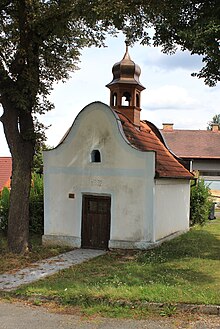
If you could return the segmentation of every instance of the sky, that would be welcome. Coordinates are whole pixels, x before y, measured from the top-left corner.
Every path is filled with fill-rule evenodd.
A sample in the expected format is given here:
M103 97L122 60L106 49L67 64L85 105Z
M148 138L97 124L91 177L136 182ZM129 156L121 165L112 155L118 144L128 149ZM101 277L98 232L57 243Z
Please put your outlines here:
M220 84L211 88L205 85L203 80L191 76L191 72L198 72L202 65L202 58L196 55L190 55L188 51L183 52L179 51L174 55L167 55L162 53L160 48L156 47L152 47L135 44L129 51L130 56L133 61L140 66L141 70L140 82L146 89L142 92L141 101L141 119L150 121L155 124L158 128L162 128L162 123L174 123L174 129L206 129L208 121L210 121L214 115L220 113ZM55 105L55 109L40 117L40 120L46 125L51 127L47 129L46 134L48 139L46 144L50 146L56 146L73 122L78 113L88 104L95 101L99 101L109 104L109 89L104 86L112 80L112 66L123 58L125 51L124 37L120 35L118 38L109 37L106 43L107 47L103 48L89 48L83 50L79 65L80 69L71 74L71 79L64 83L60 82L54 85L54 89L50 95L50 99ZM2 124L0 122L0 156L10 156L10 155L4 135ZM0 117L2 113L2 109L0 107Z

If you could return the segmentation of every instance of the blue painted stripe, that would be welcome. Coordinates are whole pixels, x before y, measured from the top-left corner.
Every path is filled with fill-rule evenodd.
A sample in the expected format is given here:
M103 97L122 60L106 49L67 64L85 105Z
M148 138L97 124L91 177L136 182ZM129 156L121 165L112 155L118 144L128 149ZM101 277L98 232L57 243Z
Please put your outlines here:
M114 168L116 169L108 168L84 168L74 167L76 168L70 167L50 167L50 169L45 172L46 175L51 174L63 174L81 176L111 176L109 177L119 176L141 177L142 177L146 175L147 168L146 170L142 169L130 169Z

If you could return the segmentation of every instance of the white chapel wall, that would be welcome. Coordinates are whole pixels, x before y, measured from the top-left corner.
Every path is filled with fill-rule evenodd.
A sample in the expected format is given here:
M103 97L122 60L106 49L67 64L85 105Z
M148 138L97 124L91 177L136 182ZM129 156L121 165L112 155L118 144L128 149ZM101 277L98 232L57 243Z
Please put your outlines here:
M178 179L157 179L155 187L155 240L159 240L174 233L187 231L189 228L189 213L190 191L190 185L188 180Z

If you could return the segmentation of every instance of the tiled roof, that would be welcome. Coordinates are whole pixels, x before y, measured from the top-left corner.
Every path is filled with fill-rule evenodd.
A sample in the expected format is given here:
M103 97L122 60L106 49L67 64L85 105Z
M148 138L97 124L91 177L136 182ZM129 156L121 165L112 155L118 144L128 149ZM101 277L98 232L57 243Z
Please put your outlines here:
M125 116L119 112L117 112L122 124L123 130L127 139L133 146L142 151L155 151L156 155L156 177L165 178L184 178L188 179L193 178L193 175L176 159L163 143L163 139L159 131L152 123L145 121L140 121L140 129L137 129L131 121Z
M2 190L4 186L9 187L10 185L10 180L12 169L12 161L11 157L0 157L0 191Z
M161 130L162 135L163 135L168 146L177 156L184 158L203 158L220 159L220 130L219 132L204 130L178 130L174 130L168 131Z

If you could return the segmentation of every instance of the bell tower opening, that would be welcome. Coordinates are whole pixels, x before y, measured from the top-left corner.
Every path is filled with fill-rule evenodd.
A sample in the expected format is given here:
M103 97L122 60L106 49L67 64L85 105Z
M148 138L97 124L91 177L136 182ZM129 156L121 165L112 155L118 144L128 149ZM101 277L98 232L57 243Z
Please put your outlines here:
M122 102L122 104L120 105L126 106L130 106L131 96L131 94L130 93L126 91L126 92L123 93Z
M117 93L115 92L116 93L111 93L111 100L110 105L113 107L117 106Z
M139 94L136 94L136 106L139 107L140 107L140 98Z
M140 67L131 60L128 50L128 45L126 42L126 50L123 59L119 62L113 65L112 71L113 75L113 79L110 83L106 85L110 90L110 105L113 109L118 111L122 113L128 117L136 126L140 127L140 118L141 104L140 93L146 88L140 83L139 78L141 71Z

